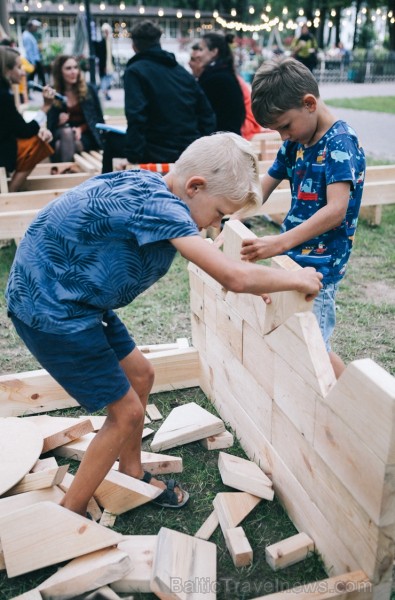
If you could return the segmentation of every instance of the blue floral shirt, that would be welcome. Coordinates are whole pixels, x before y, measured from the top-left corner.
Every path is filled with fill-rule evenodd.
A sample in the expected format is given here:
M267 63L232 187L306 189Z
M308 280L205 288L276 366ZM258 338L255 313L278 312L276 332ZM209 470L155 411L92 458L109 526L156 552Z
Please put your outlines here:
M29 326L51 333L72 333L95 326L100 321L105 310L118 308L128 304L167 272L176 254L176 248L168 241L174 238L198 235L198 229L185 203L171 193L160 175L143 170L115 172L94 177L56 199L45 207L30 226L17 249L6 292L9 311Z
M327 187L335 182L349 181L351 185L347 213L341 225L318 236L288 251L288 255L301 266L313 266L324 275L324 283L335 283L343 277L352 248L361 202L366 167L364 151L359 145L356 132L343 121L337 121L315 145L306 148L301 143L285 141L279 151L276 159L268 174L275 179L288 179L291 187L291 207L283 223L283 231L288 231L308 219L327 204Z

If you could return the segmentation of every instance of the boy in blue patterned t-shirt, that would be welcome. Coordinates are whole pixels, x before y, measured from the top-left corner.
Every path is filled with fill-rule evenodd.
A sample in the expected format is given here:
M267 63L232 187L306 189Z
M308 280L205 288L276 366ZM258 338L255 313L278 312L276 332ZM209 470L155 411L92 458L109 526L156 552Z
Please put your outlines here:
M361 201L365 172L365 156L354 131L344 122L336 119L321 99L316 79L303 64L291 58L266 61L257 72L252 85L252 107L255 118L262 125L278 131L284 142L272 166L262 180L263 203L284 178L289 180L291 191L291 207L284 221L280 235L244 240L242 254L246 260L264 259L281 254L287 254L301 266L313 266L323 274L323 288L314 301L313 309L319 324L337 378L345 368L343 361L331 349L329 341L335 325L335 297L339 281L343 278L352 248Z
M89 413L106 407L107 420L87 449L73 482L62 500L63 507L85 515L87 503L119 456L119 472L157 486L162 490L156 501L162 506L179 508L186 503L189 494L173 480L163 482L143 471L141 460L141 443L145 409L154 378L153 366L143 355L114 310L131 302L167 272L177 251L204 270L229 290L260 295L266 292L296 289L306 294L306 299L313 299L320 290L322 276L311 268L290 272L233 261L199 236L199 229L219 225L224 215L240 210L257 210L262 198L259 179L257 158L246 141L231 132L201 138L186 149L165 178L148 171L123 171L94 177L56 199L40 211L18 246L6 290L8 311L18 333L37 360Z

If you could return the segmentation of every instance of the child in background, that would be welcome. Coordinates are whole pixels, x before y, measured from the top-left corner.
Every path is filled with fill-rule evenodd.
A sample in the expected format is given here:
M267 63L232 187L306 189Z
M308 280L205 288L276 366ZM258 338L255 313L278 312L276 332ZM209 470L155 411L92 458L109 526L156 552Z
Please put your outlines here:
M131 302L167 272L177 251L204 270L230 291L259 294L296 289L312 300L320 290L322 276L311 268L288 272L232 260L200 236L199 229L220 225L223 215L243 211L256 212L262 200L258 171L258 162L247 141L233 133L223 133L197 139L183 153L166 176L143 170L119 171L95 177L67 192L42 209L18 245L6 292L9 313L18 333L37 360L82 407L91 412L107 408L106 421L91 443L62 502L63 506L85 516L88 502L118 457L120 472L162 488L164 492L155 500L162 506L178 508L186 503L189 495L174 480L162 481L143 471L141 460L141 446L145 409L154 378L153 367L140 351L114 310Z
M313 266L322 273L324 286L314 302L313 310L318 320L334 371L338 378L346 367L340 357L331 350L330 339L334 329L336 318L335 296L340 281L344 276L352 248L361 202L365 172L365 157L354 130L343 121L336 119L320 97L317 82L308 68L293 58L282 58L266 61L256 73L252 86L252 107L255 118L261 125L278 131L284 142L272 166L262 180L263 202L267 200L270 195L283 179L289 179L291 191L291 207L283 223L283 234L243 241L242 258L254 261L285 253L302 266Z

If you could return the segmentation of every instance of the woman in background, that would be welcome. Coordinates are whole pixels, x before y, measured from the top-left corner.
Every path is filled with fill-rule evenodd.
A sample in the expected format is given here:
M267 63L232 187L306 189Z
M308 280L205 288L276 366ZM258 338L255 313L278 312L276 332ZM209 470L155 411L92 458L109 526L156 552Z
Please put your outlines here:
M231 38L223 34L215 32L203 34L199 43L201 50L201 61L204 68L199 78L199 83L204 91L217 117L217 130L234 132L240 135L242 126L246 116L242 90L236 76L232 51L230 46Z
M53 144L55 151L53 162L65 162L72 161L74 154L84 151L98 150L102 148L102 143L99 131L95 126L98 122L103 123L104 119L99 99L95 88L86 82L75 57L67 55L60 55L55 60L52 66L52 73L55 90L66 98L66 102L55 100L53 106L48 114L48 127L53 134Z
M15 49L7 46L0 46L0 104L1 108L0 131L0 166L5 167L7 174L11 174L11 181L8 187L10 192L20 191L28 176L38 162L51 155L53 151L49 143L52 139L52 134L45 126L48 112L52 104L54 96L54 90L47 85L43 90L43 97L44 103L42 107L30 122L26 122L21 114L17 110L12 89L13 84L20 84L22 78L25 74L19 52Z

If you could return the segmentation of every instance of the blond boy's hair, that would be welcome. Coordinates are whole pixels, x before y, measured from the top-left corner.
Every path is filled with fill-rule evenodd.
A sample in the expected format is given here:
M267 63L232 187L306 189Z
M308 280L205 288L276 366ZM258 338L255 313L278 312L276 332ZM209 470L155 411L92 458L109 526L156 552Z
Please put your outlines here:
M238 214L253 214L262 205L262 192L259 177L259 168L258 159L249 142L235 133L227 132L202 137L192 143L181 155L172 168L172 173L184 184L191 176L200 176L205 178L207 183L207 191L210 195L227 199L236 205Z
M267 126L274 122L280 115L289 110L303 107L303 99L306 94L312 94L319 99L319 90L317 82L310 70L300 62L292 58L280 58L266 60L257 71L254 77L252 85L252 111L257 122L263 126Z

